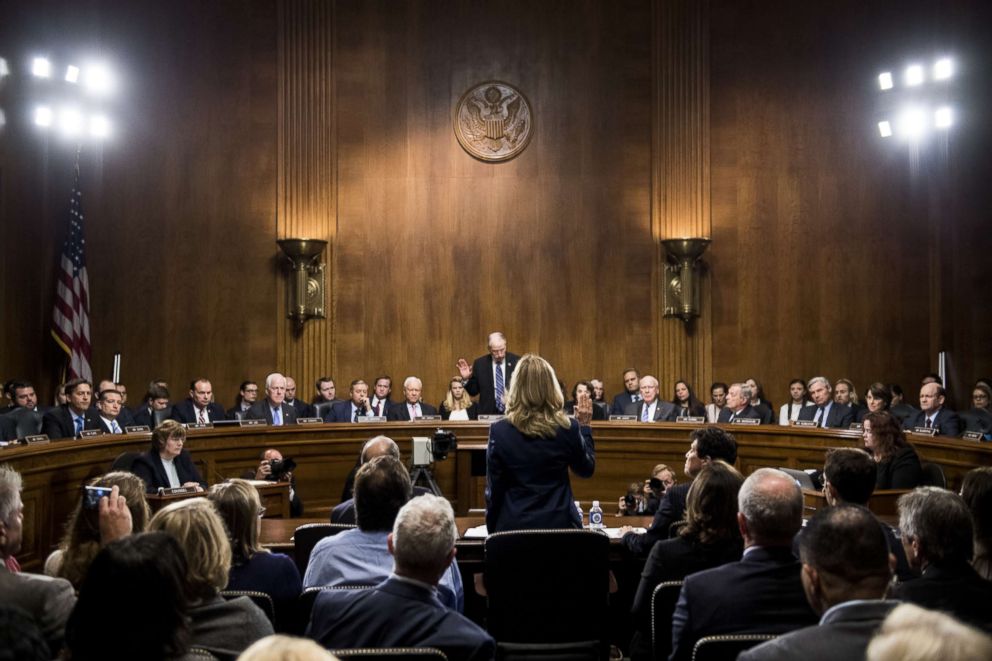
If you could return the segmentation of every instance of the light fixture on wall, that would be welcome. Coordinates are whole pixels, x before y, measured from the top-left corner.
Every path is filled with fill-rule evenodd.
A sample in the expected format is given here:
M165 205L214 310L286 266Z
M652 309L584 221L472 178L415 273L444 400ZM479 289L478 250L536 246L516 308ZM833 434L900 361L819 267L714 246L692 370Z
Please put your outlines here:
M307 238L288 238L276 241L280 248L288 258L292 266L293 277L289 284L288 317L294 320L296 331L301 331L306 320L314 318L325 318L325 283L324 274L325 264L320 262L319 257L327 245L327 241Z
M699 259L711 242L709 238L685 238L681 239L668 239L661 242L667 253L667 261L664 272L663 293L664 317L677 317L688 323L694 317L699 316L700 298L699 273L701 269Z

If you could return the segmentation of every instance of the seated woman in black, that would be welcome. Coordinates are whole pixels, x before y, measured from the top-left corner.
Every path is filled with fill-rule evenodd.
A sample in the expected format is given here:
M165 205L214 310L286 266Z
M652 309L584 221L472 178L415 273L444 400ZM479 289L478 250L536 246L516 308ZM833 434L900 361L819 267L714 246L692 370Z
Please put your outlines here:
M909 444L897 419L888 412L875 412L867 415L864 420L862 433L865 448L874 458L877 470L876 489L913 489L923 484L923 474L920 460L913 446Z
M566 415L574 415L575 405L580 394L585 394L592 398L594 389L591 382L582 380L575 383L572 392L572 399L568 401L564 404L564 411ZM606 420L605 410L598 406L593 405L592 420Z
M181 424L173 420L165 420L153 431L150 450L137 458L132 466L132 472L143 479L148 493L156 493L161 488L192 487L201 492L206 486L187 452L182 448L186 438L186 430Z
M696 398L689 384L683 380L675 381L674 388L674 394L672 402L676 407L676 417L705 417L706 413L704 404Z

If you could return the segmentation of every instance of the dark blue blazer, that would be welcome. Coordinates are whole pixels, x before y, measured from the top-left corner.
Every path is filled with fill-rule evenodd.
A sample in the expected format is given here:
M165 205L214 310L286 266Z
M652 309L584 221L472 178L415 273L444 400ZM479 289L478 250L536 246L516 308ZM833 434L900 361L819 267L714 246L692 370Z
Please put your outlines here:
M951 436L955 437L960 435L961 431L961 423L957 413L952 410L942 407L937 413L934 419L934 425L937 429L937 435ZM910 431L916 427L924 427L926 417L923 411L918 411L913 415L906 418L903 424L903 428Z
M625 415L625 408L632 403L637 403L642 399L638 389L634 394L625 391L615 396L609 411L609 415Z
M226 590L249 591L260 591L272 597L274 603L276 616L276 630L280 632L291 632L296 619L296 605L303 590L301 577L295 562L285 554L260 552L254 554L248 562L232 565Z
M669 402L658 400L655 409L653 420L657 422L664 421L675 421L677 414L677 410L675 406ZM644 399L628 405L622 412L627 415L636 415L639 421L645 405Z
M150 428L154 428L151 412L147 405L146 405L134 410L133 415L133 421L129 424L138 425L144 425ZM171 405L164 410L164 415L163 419L169 419L171 416L171 410L172 406Z
M158 451L149 451L138 456L132 465L131 471L145 482L147 493L156 493L159 488L170 488L170 484L160 457ZM184 449L174 461L174 465L181 485L187 482L198 482L203 488L207 486L192 461L188 451Z
M43 418L42 433L48 435L49 439L71 439L75 437L75 428L72 417L67 405L63 405L46 412ZM89 409L83 413L84 423L83 430L98 430L102 432L103 428L96 413Z
M491 355L487 354L476 359L473 364L472 374L465 383L465 389L471 396L479 396L478 405L478 414L499 414L496 404L495 391L495 385L493 375L493 360ZM504 358L504 398L509 389L513 371L519 359L517 355L507 352Z
M272 410L268 400L264 398L250 407L245 413L244 418L249 419L265 420L268 425L272 425L273 421L272 416ZM292 407L283 402L280 406L283 425L292 425L296 423L296 410Z
M761 420L762 418L762 412L749 404L736 415L735 416L736 419L743 418L751 418ZM730 423L730 418L732 413L730 409L725 406L720 412L718 416L718 423Z
M553 438L526 437L505 418L493 424L490 429L487 451L486 522L489 534L505 530L555 528L580 528L581 524L570 485L569 468L580 477L591 477L595 469L595 451L591 429L571 419L569 429L559 428Z
M314 410L312 406L306 402L298 398L290 404L295 410L298 418L301 417L312 417Z
M181 423L190 424L197 422L196 413L192 399L186 399L172 407L170 418ZM226 420L227 416L225 411L222 406L214 402L210 402L207 406L207 411L211 422Z
M387 420L392 421L410 421L410 415L406 400L394 403L387 413ZM422 415L438 415L437 409L429 404L420 402L420 406Z
M324 418L324 422L332 423L333 422L353 422L352 411L352 401L350 400L335 402Z
M851 423L855 422L855 411L848 405L838 404L833 401L827 414L826 427L833 428L848 429ZM815 403L813 406L806 406L801 408L797 420L814 420L819 408Z
M889 598L915 603L924 608L943 611L964 622L982 629L987 633L992 633L992 610L989 606L992 601L992 582L982 578L971 565L964 561L956 562L952 561L942 565L931 564L923 571L921 578L899 583L891 588Z
M315 602L306 635L330 650L360 647L432 647L440 649L451 661L480 661L494 659L495 643L486 631L459 613L444 607L438 599L435 592L391 576L374 588L362 590L332 590L320 592Z

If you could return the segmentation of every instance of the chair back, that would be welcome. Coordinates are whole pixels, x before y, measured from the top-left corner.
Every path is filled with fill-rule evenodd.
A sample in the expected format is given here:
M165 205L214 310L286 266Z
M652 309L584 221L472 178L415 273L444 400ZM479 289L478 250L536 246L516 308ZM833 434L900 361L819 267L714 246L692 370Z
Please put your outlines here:
M672 642L671 638L672 630L672 618L682 586L683 580L662 582L657 585L652 593L651 608L651 634L653 658L659 660L667 659L671 652Z
M771 634L732 634L728 635L721 635L707 636L698 640L693 648L692 661L735 661L740 653L763 642L776 638L778 636Z
M314 405L314 416L319 417L323 419L329 412L333 406L333 402L321 402Z
M673 522L669 525L668 536L669 539L676 537L681 529L687 524L687 520L685 518Z
M128 452L123 452L117 456L111 466L111 471L125 471L130 472L134 462L142 453L130 451Z
M312 550L321 539L334 535L345 530L356 528L356 526L348 524L313 523L302 525L296 529L293 536L295 560L301 575L305 575Z
M43 416L38 412L24 408L19 408L8 414L14 425L17 438L23 438L41 433Z
M513 531L496 533L485 539L484 578L487 594L487 629L498 642L527 643L557 643L596 640L606 644L607 636L609 581L609 538L599 531L575 529Z
M163 421L170 418L172 411L172 406L168 406L164 409L158 410L151 411L152 429L157 428Z
M270 595L264 592L256 591L224 590L219 593L226 600L232 600L241 597L247 597L261 609L266 615L269 620L274 626L276 621L276 614L274 601Z
M497 643L496 656L497 661L599 661L601 657L601 647L599 641L584 641L580 642L544 644L534 643Z
M348 658L359 657L369 659L380 659L398 661L409 659L416 661L422 661L426 659L436 659L446 661L448 657L439 649L427 647L418 648L414 647L398 647L394 648L358 648L343 650L330 650L331 654L339 658Z
M923 486L933 486L942 488L946 488L946 478L942 468L939 464L928 462L924 462L921 466L923 474Z
M375 586L368 584L350 584L348 585L325 586L306 588L300 596L298 604L299 621L300 626L299 631L304 631L310 620L314 604L318 595L325 591L340 590L365 590Z

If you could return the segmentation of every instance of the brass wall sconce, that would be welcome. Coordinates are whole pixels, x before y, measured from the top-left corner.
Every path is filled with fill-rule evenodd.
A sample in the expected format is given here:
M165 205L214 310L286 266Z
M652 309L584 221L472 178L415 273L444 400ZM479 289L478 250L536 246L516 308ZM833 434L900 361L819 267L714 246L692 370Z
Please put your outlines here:
M276 241L292 265L293 278L289 283L288 318L293 319L297 332L301 331L306 320L314 318L325 319L325 279L324 275L325 265L318 260L328 241L303 238L289 238Z
M663 239L662 244L667 252L667 261L664 272L663 301L665 317L678 317L688 324L693 317L698 317L700 308L700 291L699 278L700 264L699 259L711 242L708 238Z

